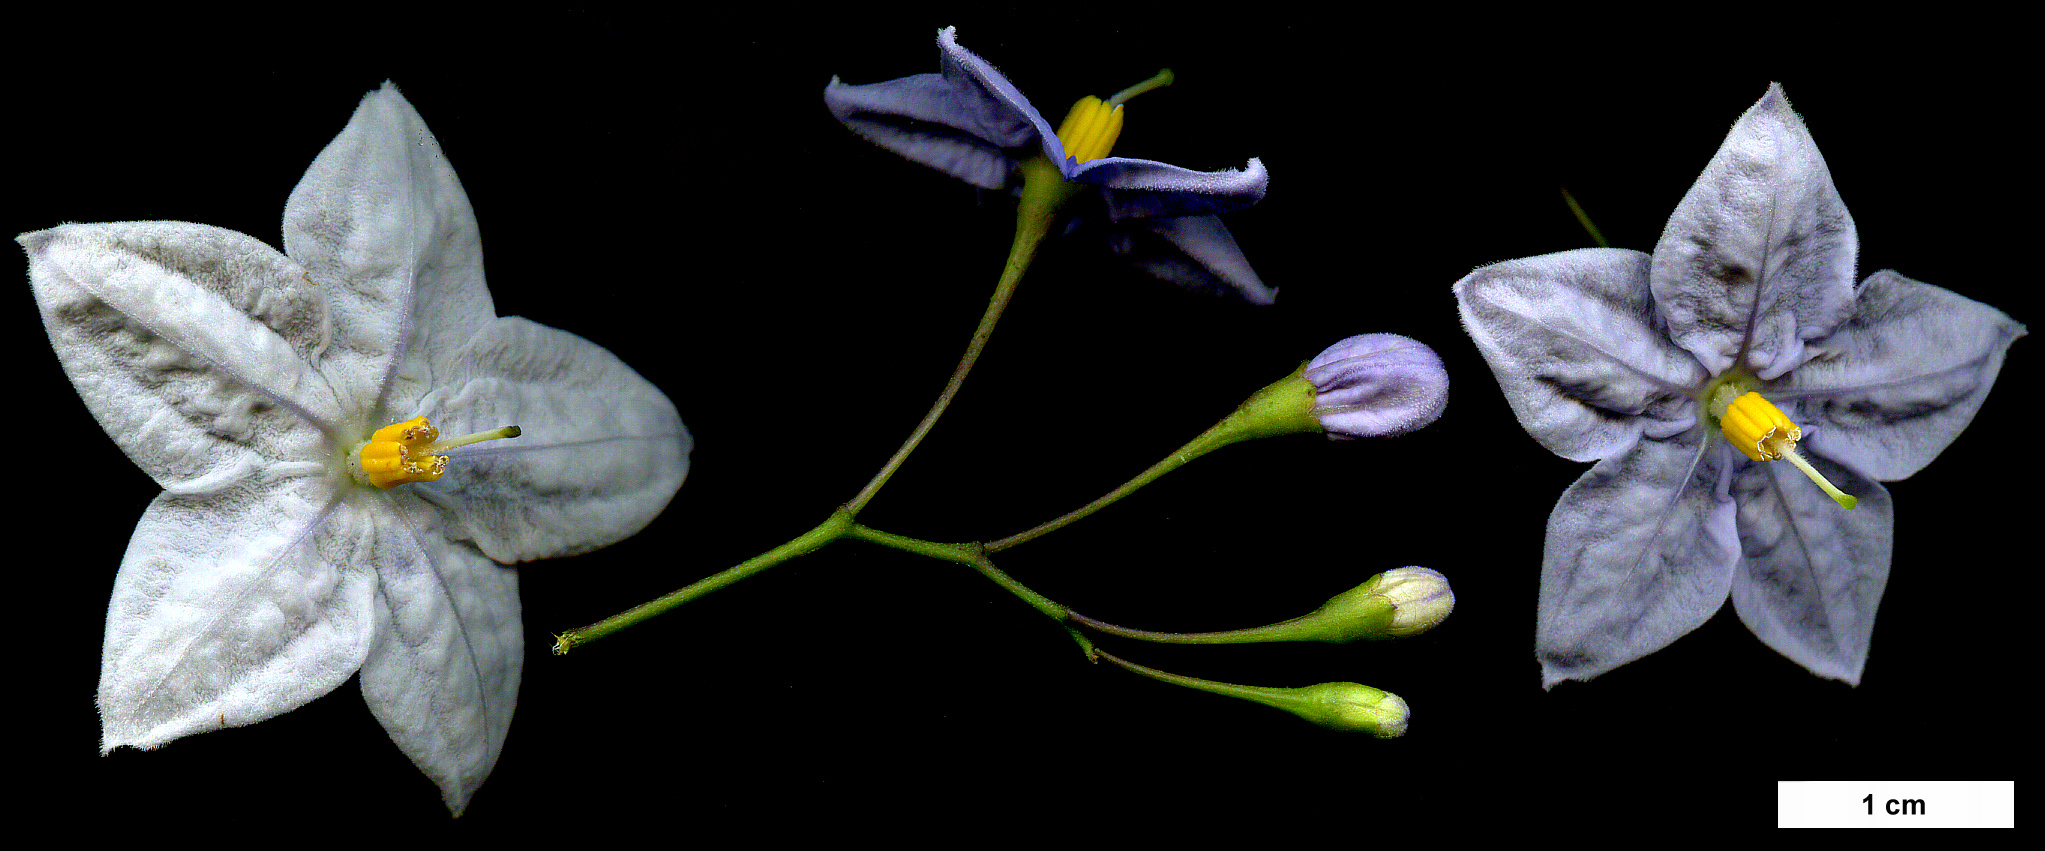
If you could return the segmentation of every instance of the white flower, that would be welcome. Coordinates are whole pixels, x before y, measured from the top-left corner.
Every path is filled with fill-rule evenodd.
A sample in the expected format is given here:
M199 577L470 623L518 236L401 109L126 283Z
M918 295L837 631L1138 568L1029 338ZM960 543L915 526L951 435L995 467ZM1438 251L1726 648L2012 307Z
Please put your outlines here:
M22 235L36 297L57 355L89 409L127 455L165 489L137 523L109 605L99 697L105 752L126 744L146 750L196 732L263 721L321 697L359 671L369 709L459 814L499 756L515 703L524 652L515 571L496 565L589 551L636 533L661 512L685 476L690 438L666 396L607 351L575 335L496 313L484 282L476 221L461 186L418 114L390 84L366 96L348 125L310 167L285 206L284 254L244 234L177 221L73 225ZM423 434L409 448L421 471L380 488L362 471L360 451L378 429L422 415L449 436L517 425L522 436L461 446Z

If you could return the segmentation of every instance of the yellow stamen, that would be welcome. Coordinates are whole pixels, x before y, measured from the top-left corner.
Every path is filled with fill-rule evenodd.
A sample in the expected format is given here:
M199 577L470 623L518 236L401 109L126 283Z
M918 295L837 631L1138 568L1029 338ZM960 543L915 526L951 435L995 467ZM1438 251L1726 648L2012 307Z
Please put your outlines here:
M1079 165L1106 156L1119 135L1123 121L1120 105L1110 106L1097 97L1087 96L1077 102L1060 125L1057 134L1067 153Z
M1107 156L1122 129L1123 119L1121 107L1125 101L1144 92L1172 84L1174 76L1169 69L1163 69L1156 75L1119 92L1107 100L1089 96L1080 99L1068 113L1056 133L1067 154L1078 164Z
M1778 460L1784 457L1783 449L1801 438L1801 429L1789 420L1783 412L1756 392L1748 392L1734 401L1721 419L1722 429L1732 444L1754 461Z
M516 425L440 441L438 430L423 416L378 429L358 452L360 467L369 484L386 489L407 483L437 481L447 471L448 457L440 452L456 447L493 439L517 437L522 432Z
M1857 503L1857 498L1842 492L1827 480L1795 450L1794 444L1803 437L1800 427L1790 421L1782 411L1756 392L1747 392L1729 405L1721 419L1721 427L1728 440L1747 457L1758 462L1788 460L1842 506L1851 511Z

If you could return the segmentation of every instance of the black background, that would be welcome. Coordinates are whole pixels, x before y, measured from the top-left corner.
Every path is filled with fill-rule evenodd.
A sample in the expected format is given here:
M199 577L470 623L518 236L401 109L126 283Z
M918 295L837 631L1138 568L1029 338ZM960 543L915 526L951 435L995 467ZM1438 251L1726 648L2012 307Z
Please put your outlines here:
M260 725L99 757L94 695L105 603L132 524L158 490L105 439L51 357L25 286L6 315L17 386L16 488L32 506L16 520L14 723L37 800L97 802L117 823L156 828L222 819L457 832L562 823L590 834L661 821L679 837L722 825L909 833L967 822L962 844L1100 819L1144 830L1245 821L1274 830L1365 829L1482 813L1528 829L1596 829L1616 816L1759 825L1774 777L1866 774L2007 775L2021 746L2010 687L2037 647L2018 619L2035 583L2015 549L2036 502L2021 413L2035 384L2031 340L2019 341L1978 421L1924 473L1891 486L1899 518L1892 572L1862 686L1817 679L1758 642L1728 609L1666 649L1595 680L1542 691L1530 646L1545 516L1583 466L1549 455L1520 429L1458 321L1448 285L1479 264L1589 245L1557 192L1572 189L1615 246L1646 250L1733 120L1778 79L1808 124L1859 227L1861 274L1887 267L2036 320L2033 221L2009 207L2035 191L2034 140L2017 134L2032 95L1980 53L1936 65L1900 45L1813 29L1752 33L1629 22L1588 39L1566 21L1221 20L1153 27L1136 18L1030 9L900 20L638 18L576 9L516 17L417 17L386 9L257 30L201 21L51 20L22 30L61 56L17 68L8 223L16 233L69 221L190 220L277 241L285 196L365 92L394 79L436 133L478 212L498 311L565 328L611 349L670 394L697 439L689 480L661 518L635 538L588 556L521 567L528 656L518 715L497 770L458 823L365 709L356 684ZM1106 642L1117 654L1188 675L1273 686L1356 680L1404 695L1415 713L1408 736L1387 742L1323 731L1273 711L1088 665L1058 627L966 569L860 543L842 542L564 658L544 654L551 637L729 566L809 528L862 486L927 408L981 312L1008 245L1011 205L864 143L830 119L818 95L833 73L858 84L935 70L934 31L949 23L1056 120L1080 94L1107 94L1169 65L1180 82L1135 100L1116 152L1206 169L1262 158L1273 176L1265 202L1226 221L1280 303L1265 310L1189 296L1120 266L1097 245L1067 239L1038 259L981 365L929 440L859 519L878 528L942 541L999 538L1083 503L1143 468L1330 343L1357 332L1396 331L1436 347L1455 381L1444 419L1397 441L1334 444L1306 435L1239 445L1202 459L1081 524L1001 555L1000 565L1043 593L1103 619L1155 629L1226 629L1293 617L1381 569L1423 563L1449 575L1459 608L1434 634L1396 645L1185 648Z

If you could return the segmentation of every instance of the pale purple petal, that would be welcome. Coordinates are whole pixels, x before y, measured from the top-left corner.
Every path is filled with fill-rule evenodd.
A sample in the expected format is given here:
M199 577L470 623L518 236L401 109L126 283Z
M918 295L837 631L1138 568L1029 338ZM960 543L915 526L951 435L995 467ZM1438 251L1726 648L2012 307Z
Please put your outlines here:
M1811 440L1819 452L1847 462L1879 480L1903 479L1921 469L1957 437L1977 413L1997 376L2008 348L2026 329L1996 308L1886 270L1871 275L1859 289L1857 314L1831 336L1812 343L1814 358L1766 390L1799 424L1819 426Z
M1584 249L1490 265L1468 275L1454 286L1465 327L1492 369L1522 426L1548 449L1571 460L1589 461L1612 456L1630 446L1645 431L1670 434L1687 428L1697 409L1688 393L1708 376L1687 353L1671 344L1653 312L1647 289L1647 255L1619 249Z
M1182 216L1125 222L1111 230L1110 240L1116 251L1153 276L1195 292L1236 295L1253 304L1265 305L1275 302L1276 291L1262 283L1226 226L1216 216Z
M1250 159L1244 169L1201 172L1150 160L1112 157L1091 160L1068 175L1070 180L1102 186L1111 220L1228 213L1247 208L1262 199L1268 187L1268 173L1259 159Z
M1739 551L1734 504L1725 491L1725 471L1731 449L1720 440L1698 447L1713 434L1695 428L1673 440L1642 440L1634 450L1600 462L1566 490L1549 518L1537 612L1536 648L1545 688L1567 679L1586 680L1658 650L1707 621L1725 603Z
M1053 129L998 69L956 44L954 27L939 32L940 72L863 85L846 85L834 78L824 91L827 106L840 121L860 135L900 155L988 190L1008 187L1016 169L1015 160L1057 146L1054 162L1065 158Z
M1765 96L1739 119L1712 160L1673 213L1653 253L1652 288L1659 310L1668 322L1668 334L1715 375L1725 373L1743 353L1744 365L1769 380L1804 362L1803 342L1826 335L1850 315L1857 243L1854 226L1812 138L1789 106L1780 86L1772 84Z
M1813 452L1803 456L1835 485L1858 498L1855 510L1846 511L1788 462L1747 463L1734 477L1732 490L1739 507L1741 559L1729 594L1736 610L1755 636L1818 676L1858 683L1868 654L1875 616L1889 573L1894 517L1892 502L1884 487Z

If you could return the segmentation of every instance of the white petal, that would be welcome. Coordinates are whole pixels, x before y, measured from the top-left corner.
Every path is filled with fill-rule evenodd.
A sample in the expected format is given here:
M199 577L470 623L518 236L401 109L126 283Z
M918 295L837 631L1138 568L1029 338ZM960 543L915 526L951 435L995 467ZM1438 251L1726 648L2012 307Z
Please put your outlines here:
M347 126L316 158L290 196L285 209L285 248L328 293L334 317L335 339L323 368L353 410L376 410L388 394L401 358L409 379L430 386L447 350L460 346L476 328L496 315L484 280L480 239L474 214L454 172L418 113L389 83L365 96ZM403 411L387 411L397 417L413 416Z
M447 381L421 401L419 413L433 418L447 436L517 424L524 432L519 438L484 442L452 451L449 471L441 481L423 487L422 496L445 505L454 520L448 534L474 542L488 556L506 563L566 555L602 547L635 533L660 513L686 476L691 439L672 403L656 388L606 350L578 336L515 317L503 317L486 326L453 361L460 369L444 374Z
M296 708L332 690L357 671L368 652L374 575L353 558L351 540L360 534L349 511L332 501L329 484L316 476L245 483L200 497L167 492L150 505L137 527L119 572L108 613L99 696L105 751L124 745L148 749L192 733L259 722Z
M457 817L487 777L502 751L516 701L522 671L523 641L515 570L497 565L467 547L447 543L434 510L416 501L392 502L411 509L389 512L375 563L381 581L375 603L375 639L360 680L367 704L398 746L441 788L446 805Z
M341 413L324 377L311 366L327 336L322 302L296 263L250 237L220 228L173 222L69 225L23 236L36 298L57 355L88 408L133 461L167 489L232 479L279 459L307 459L323 453L322 433Z
M1669 342L1654 316L1647 288L1647 255L1618 249L1584 249L1494 264L1474 271L1454 286L1465 327L1491 367L1516 415L1529 433L1556 454L1582 462L1613 456L1631 445L1644 430L1677 431L1696 409L1686 393L1708 377L1694 360Z
M1672 215L1653 253L1652 286L1657 306L1668 319L1670 336L1716 375L1725 373L1743 351L1746 365L1768 380L1803 361L1803 341L1825 335L1851 314L1857 236L1813 139L1789 106L1780 86L1773 84L1763 98L1740 117L1709 164Z
M1847 512L1786 461L1752 464L1735 476L1733 487L1739 510L1742 557L1729 594L1740 617L1761 640L1818 675L1858 684L1867 657L1874 619L1889 573L1894 520L1893 507L1885 488L1812 452L1804 455L1829 480L1858 499L1856 509Z
M1536 648L1546 688L1566 679L1586 680L1656 651L1705 622L1725 604L1738 551L1733 504L1725 494L1723 464L1730 447L1716 440L1699 456L1698 441L1709 436L1705 429L1693 429L1673 441L1642 440L1636 450L1600 462L1564 492L1549 520L1537 614Z

